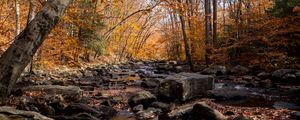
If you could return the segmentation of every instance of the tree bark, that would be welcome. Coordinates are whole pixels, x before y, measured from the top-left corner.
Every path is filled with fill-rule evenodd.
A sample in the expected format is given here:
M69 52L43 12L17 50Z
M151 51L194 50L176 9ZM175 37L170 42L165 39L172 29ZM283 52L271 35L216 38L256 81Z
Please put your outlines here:
M30 0L30 4L29 9L27 20L27 24L28 26L30 22L34 19L35 15L36 8L35 3L35 1L34 0ZM29 75L31 75L33 68L33 60L35 59L32 58L29 64L30 64L29 69Z
M247 23L246 32L248 32L250 28L251 18L250 19L251 9L251 1L249 0L247 0L246 3L247 19Z
M205 36L206 52L205 57L207 66L209 63L210 65L209 55L210 57L211 50L210 52L211 44L210 46L211 40L211 8L210 4L211 6L210 0L205 0Z
M218 47L217 32L217 6L218 8L217 4L217 0L213 0L213 42L214 48L217 48Z
M190 68L193 72L193 67L191 55L189 46L188 41L188 39L186 31L185 16L184 18L183 14L184 16L182 8L180 8L180 14L179 16L181 24L182 31L184 42L185 47L185 51L187 63L190 67ZM182 1L180 0L177 1L180 3L182 3Z
M0 97L5 97L10 94L11 91L20 75L28 63L29 63L33 56L44 41L48 35L58 22L72 0L48 0L45 5L42 9L37 15L21 33L17 36L12 44L3 54L0 59Z

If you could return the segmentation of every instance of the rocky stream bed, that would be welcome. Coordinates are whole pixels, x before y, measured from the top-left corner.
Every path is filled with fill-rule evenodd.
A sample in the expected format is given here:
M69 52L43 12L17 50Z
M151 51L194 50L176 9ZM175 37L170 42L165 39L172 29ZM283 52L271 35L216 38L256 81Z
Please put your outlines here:
M28 76L23 76L18 82L10 97L0 101L0 120L22 120L26 119L43 120L101 120L105 119L120 120L133 120L137 119L158 120L221 120L225 119L234 120L295 120L300 119L300 70L290 69L282 69L269 73L264 71L251 69L240 65L231 68L215 65L204 69L200 72L188 72L187 65L182 65L172 61L146 62L137 61L118 65L89 67L82 69L47 72L39 70L34 71L34 75Z

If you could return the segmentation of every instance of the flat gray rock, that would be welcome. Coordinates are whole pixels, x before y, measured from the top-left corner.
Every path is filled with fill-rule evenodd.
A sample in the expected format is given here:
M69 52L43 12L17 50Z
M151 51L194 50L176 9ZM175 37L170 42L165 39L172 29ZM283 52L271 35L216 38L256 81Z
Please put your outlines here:
M29 111L18 110L11 107L6 106L2 106L1 108L0 106L0 119L3 120L54 120L51 118L49 118L38 113L37 112Z
M52 85L37 85L35 86L31 86L23 88L21 89L24 91L40 91L50 95L60 95L65 99L63 100L70 101L77 101L81 99L83 90L76 86L68 86Z

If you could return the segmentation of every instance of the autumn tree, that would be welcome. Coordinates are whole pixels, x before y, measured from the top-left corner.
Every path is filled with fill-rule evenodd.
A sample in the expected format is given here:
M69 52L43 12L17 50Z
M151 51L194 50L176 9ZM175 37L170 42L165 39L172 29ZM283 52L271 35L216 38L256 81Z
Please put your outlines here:
M96 54L100 54L103 53L103 49L100 49L104 47L103 42L100 35L97 34L97 31L102 30L100 29L104 26L102 22L100 17L101 17L97 12L97 7L98 1L90 0L84 0L82 1L77 1L81 3L79 3L79 7L84 8L86 9L80 9L80 21L77 27L79 28L78 36L80 43L86 48L84 52L83 59L85 61L89 62L90 60L90 55L88 50L92 50L95 51Z
M269 9L268 12L274 15L279 17L283 17L288 15L292 15L296 13L293 12L294 7L299 6L300 4L300 0L275 0L275 4L274 7Z
M64 12L72 0L48 0L44 7L42 9L37 15L19 35L15 39L11 46L4 52L0 59L0 94L2 98L10 94L11 91L20 75L30 61L37 50L45 40L47 36L55 26Z

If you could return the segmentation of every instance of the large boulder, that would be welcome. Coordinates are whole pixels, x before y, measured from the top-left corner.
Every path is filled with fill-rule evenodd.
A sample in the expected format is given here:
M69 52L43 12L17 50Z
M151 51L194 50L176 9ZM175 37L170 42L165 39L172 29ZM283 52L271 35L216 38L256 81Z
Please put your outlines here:
M202 74L206 74L211 75L209 74L221 75L225 75L227 72L227 70L225 66L217 65L213 65L215 66L211 66L209 67L204 69L201 73Z
M140 104L147 108L150 104L156 100L156 96L155 96L151 93L147 91L140 91L129 98L128 103L129 104L131 108L135 107L135 106Z
M180 73L172 75L171 75L166 78L159 86L158 94L161 99L186 101L186 100L190 99L203 95L207 94L208 91L213 89L214 87L214 77L210 75L203 75L195 73Z
M76 101L80 100L82 96L82 92L83 92L79 87L75 86L67 86L51 85L38 85L34 86L31 86L22 88L23 91L40 91L47 94L56 96L61 95L66 102Z
M224 115L215 109L212 108L205 103L204 102L200 102L195 105L194 106L192 112L192 118L195 120L203 120L201 119L210 120L224 120L227 118Z
M51 118L49 118L38 113L37 112L29 111L18 110L11 107L6 106L2 106L1 108L0 106L0 119L3 120L54 120Z
M157 88L162 81L164 80L160 78L146 78L142 80L144 81L141 82L141 87L146 88Z

